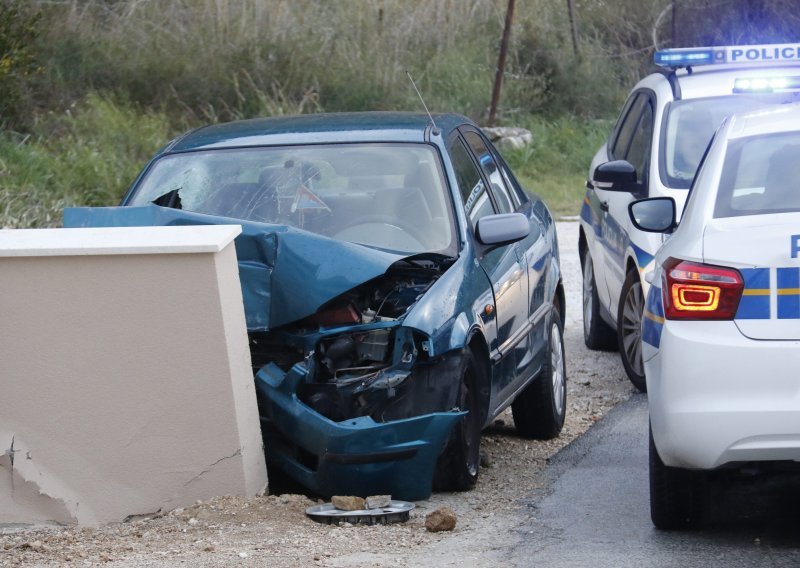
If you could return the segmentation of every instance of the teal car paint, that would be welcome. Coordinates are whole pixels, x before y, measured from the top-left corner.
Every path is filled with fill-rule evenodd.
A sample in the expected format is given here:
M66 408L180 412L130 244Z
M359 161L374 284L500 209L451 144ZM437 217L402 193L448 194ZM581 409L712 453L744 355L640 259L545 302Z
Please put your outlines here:
M457 115L434 115L435 127L426 115L406 113L352 113L259 119L199 128L176 139L160 150L137 178L119 207L66 209L65 227L237 224L243 228L235 243L268 468L277 468L317 494L391 494L395 498L413 500L429 497L446 455L451 462L453 447L469 448L467 470L476 474L480 431L536 381L550 359L548 330L557 315L563 329L564 302L554 222L542 200L526 195L502 159L468 119ZM530 229L510 242L483 244L475 235L480 217L511 212L526 219ZM478 184L465 188L450 153L457 147L467 149L467 132L485 142L484 155L469 154Z

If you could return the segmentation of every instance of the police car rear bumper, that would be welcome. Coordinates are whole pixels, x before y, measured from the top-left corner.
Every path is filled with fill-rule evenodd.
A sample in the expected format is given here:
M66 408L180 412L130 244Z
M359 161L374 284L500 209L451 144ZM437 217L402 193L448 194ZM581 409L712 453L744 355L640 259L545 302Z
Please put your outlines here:
M733 322L665 321L658 353L645 363L651 424L655 443L662 461L668 466L698 469L711 469L733 462L800 460L800 341L756 341L743 337Z

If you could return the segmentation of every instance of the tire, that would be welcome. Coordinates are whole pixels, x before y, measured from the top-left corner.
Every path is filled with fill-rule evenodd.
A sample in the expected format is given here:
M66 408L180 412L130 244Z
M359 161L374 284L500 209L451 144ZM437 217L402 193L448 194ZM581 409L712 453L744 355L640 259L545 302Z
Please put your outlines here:
M637 272L632 270L627 273L623 286L618 308L617 327L618 346L624 368L628 377L634 386L643 393L647 390L642 356L641 335L641 323L644 310L644 299L642 287Z
M612 351L617 349L617 339L615 330L600 317L600 305L599 296L597 291L592 259L587 250L584 258L583 267L583 320L584 342L589 349L596 350Z
M563 427L566 413L566 371L562 324L558 310L554 307L551 317L548 340L548 351L545 363L538 377L523 390L512 404L512 415L518 433L523 437L538 439L550 439L558 436Z
M469 411L455 427L444 450L438 460L432 486L438 491L464 491L472 489L477 481L480 463L481 424L479 399L478 380L482 370L471 351L466 348L461 368L461 383L459 391L459 408Z
M666 466L659 457L650 429L649 438L649 471L651 519L655 527L660 530L674 530L690 528L699 525L702 509L699 491L700 473Z

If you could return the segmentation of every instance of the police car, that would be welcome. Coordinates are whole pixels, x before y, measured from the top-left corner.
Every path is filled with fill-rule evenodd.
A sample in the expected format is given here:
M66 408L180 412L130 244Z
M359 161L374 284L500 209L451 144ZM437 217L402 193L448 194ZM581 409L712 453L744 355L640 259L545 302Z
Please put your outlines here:
M800 469L800 174L800 104L734 115L721 125L696 176L680 225L655 255L642 328L642 356L647 381L650 415L650 479L652 520L659 529L681 528L695 521L702 512L701 485L709 481L710 471L719 469L764 472ZM665 234L673 231L679 201L668 196L636 201L630 205L630 220L637 229ZM800 82L799 75L785 78L788 85Z
M633 200L648 197L669 197L674 199L679 217L698 164L713 133L725 117L734 113L797 100L800 74L800 44L675 49L656 52L654 59L660 70L646 77L634 87L607 142L597 153L592 161L581 217L579 248L583 271L583 307L585 344L592 349L619 349L626 373L636 387L646 390L645 371L640 342L642 310L648 287L645 275L653 270L653 256L663 240L662 235L637 230L628 219L628 206Z

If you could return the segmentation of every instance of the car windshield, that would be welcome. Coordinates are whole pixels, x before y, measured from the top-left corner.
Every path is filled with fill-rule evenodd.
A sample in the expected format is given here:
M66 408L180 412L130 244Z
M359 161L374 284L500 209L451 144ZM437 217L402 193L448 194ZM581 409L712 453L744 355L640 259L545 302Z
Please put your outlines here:
M662 182L669 187L676 189L686 189L690 187L698 165L713 134L725 118L732 114L764 107L768 105L794 101L798 98L795 93L755 95L730 95L708 98L681 100L670 103L665 110L663 133L660 161L660 171Z
M797 174L797 168L800 161L800 132L784 133L754 136L730 141L725 158L715 208L714 217L725 217L788 212L800 212L800 178Z
M205 214L259 222L287 225L337 239L404 253L441 252L452 249L455 237L451 210L437 152L427 144L385 144L372 143L203 150L164 156L155 162L127 200L126 205L157 204Z

